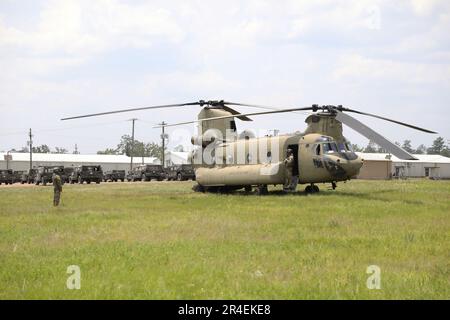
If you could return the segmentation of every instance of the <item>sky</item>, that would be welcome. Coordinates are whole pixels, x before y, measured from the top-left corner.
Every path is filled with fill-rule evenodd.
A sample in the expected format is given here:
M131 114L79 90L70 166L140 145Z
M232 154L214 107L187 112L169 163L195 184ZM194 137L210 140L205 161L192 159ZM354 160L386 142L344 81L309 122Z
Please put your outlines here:
M273 106L280 108L309 106L313 104L338 104L413 124L436 131L448 141L450 137L450 0L429 0L391 1L375 0L343 1L315 0L268 1L258 0L236 1L192 1L44 0L0 0L0 151L26 146L28 129L33 128L35 145L44 144L73 150L76 143L81 153L92 153L117 145L122 135L131 133L131 118L137 118L135 136L139 140L160 142L160 131L151 127L162 121L173 123L196 119L199 107L145 111L60 122L62 117L127 108L215 99ZM275 128L285 133L305 130L305 115L296 113L254 117L252 122L237 122L238 130L251 129L262 135ZM412 140L413 147L423 144L429 146L437 136L424 133L365 116L356 117L392 141ZM179 144L188 145L195 126L169 127L170 148ZM365 146L368 140L348 128L344 128L344 135L354 143ZM253 112L257 110L241 107L240 112Z

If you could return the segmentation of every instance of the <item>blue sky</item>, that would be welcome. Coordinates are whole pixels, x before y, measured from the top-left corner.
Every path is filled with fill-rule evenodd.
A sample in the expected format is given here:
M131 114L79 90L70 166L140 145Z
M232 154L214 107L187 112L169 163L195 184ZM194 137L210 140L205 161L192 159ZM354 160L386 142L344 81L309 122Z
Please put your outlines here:
M26 145L28 127L35 131L35 143L72 149L77 143L81 152L88 153L117 145L121 135L130 132L130 117L140 118L136 125L136 139L157 142L160 132L151 126L159 121L176 122L194 119L199 111L196 107L133 113L65 122L58 121L61 117L121 108L214 99L287 107L317 104L339 104L382 115L438 131L445 139L450 139L449 121L450 117L450 2L445 0L379 1L293 1L24 1L0 0L0 151ZM238 129L256 129L263 134L270 129L292 132L305 129L304 116L280 114L255 118L251 123L238 123ZM436 137L361 116L361 120L394 141L413 140L413 146L430 143ZM194 126L169 129L172 139L171 145L188 144ZM343 133L355 143L366 144L367 140L346 127ZM242 112L255 110L241 107Z

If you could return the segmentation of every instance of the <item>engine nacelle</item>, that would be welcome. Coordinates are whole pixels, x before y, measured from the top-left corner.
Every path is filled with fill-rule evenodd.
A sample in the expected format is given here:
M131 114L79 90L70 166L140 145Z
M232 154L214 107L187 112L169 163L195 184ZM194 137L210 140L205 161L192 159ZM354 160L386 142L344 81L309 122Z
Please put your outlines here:
M256 136L254 132L250 130L245 130L243 131L239 134L238 139L242 140L246 140L255 138Z
M192 136L191 139L191 143L194 145L200 146L204 148L205 147L211 143L212 143L216 141L223 141L225 137L222 137L221 131L216 129L208 129L202 134L204 135L196 136Z

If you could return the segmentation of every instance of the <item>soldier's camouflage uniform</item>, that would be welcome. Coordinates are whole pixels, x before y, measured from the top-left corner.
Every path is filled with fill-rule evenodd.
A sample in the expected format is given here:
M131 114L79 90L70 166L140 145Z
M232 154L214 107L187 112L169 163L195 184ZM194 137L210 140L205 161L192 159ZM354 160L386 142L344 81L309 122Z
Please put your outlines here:
M285 170L285 179L284 190L292 190L293 180L293 174L294 160L294 156L291 154L287 156L288 157L284 160Z
M53 178L54 194L54 198L53 202L54 206L58 206L60 202L60 200L62 189L62 184L61 177L58 175L54 175Z

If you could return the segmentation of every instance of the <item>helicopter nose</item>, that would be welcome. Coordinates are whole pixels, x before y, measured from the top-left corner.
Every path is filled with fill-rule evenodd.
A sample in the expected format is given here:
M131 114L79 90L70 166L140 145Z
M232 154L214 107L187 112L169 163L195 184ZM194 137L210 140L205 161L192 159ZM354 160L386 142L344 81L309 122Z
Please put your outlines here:
M343 164L341 160L341 165L346 172L349 177L351 177L357 175L363 164L363 160L364 161L362 158L358 157L358 158L354 160L344 161Z

